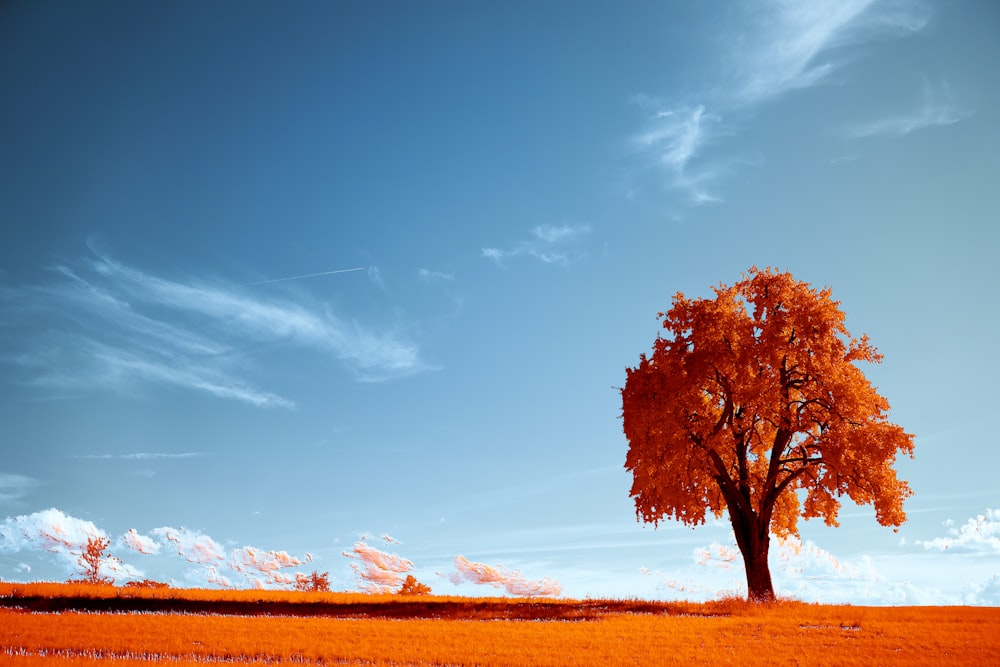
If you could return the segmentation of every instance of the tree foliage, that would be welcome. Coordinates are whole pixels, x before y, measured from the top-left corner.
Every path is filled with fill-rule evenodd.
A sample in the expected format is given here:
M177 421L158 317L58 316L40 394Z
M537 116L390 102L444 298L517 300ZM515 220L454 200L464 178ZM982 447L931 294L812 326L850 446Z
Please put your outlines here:
M408 575L398 592L399 595L426 595L431 593L431 588L428 586L420 582L412 575Z
M641 355L638 367L627 369L627 382L622 390L623 426L629 445L625 466L633 475L632 493L638 519L656 524L667 517L692 526L705 522L707 511L718 517L727 509L747 570L750 597L774 598L766 558L770 532L783 536L797 534L797 518L822 517L828 525L836 525L841 496L873 507L879 524L897 527L905 520L902 501L912 493L905 481L898 480L893 464L899 451L912 457L913 436L888 420L889 405L862 373L858 362L879 363L882 358L865 335L854 339L845 328L845 315L827 288L817 290L785 273L753 267L737 284L714 287L715 298L690 299L678 292L669 311L657 314L666 333L656 338L651 356Z
M86 544L78 559L78 563L82 571L82 581L94 584L112 584L114 579L101 574L101 565L106 561L117 561L114 557L106 554L110 544L110 539L105 537L89 536Z
M296 573L295 589L298 591L309 592L330 592L329 577L328 572L322 572L314 571L308 575L300 573Z

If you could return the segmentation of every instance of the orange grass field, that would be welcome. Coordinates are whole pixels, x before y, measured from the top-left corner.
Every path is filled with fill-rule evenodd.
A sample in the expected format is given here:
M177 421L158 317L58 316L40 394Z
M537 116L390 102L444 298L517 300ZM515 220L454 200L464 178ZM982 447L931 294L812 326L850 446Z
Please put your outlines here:
M375 596L355 594L266 591L143 590L49 584L0 584L0 665L94 666L109 663L120 666L160 663L182 666L227 663L246 665L478 665L517 666L699 664L734 665L1000 665L1000 609L969 607L875 607L827 606L786 601L758 606L731 599L701 604L628 600L560 600ZM171 611L124 611L156 603ZM227 613L208 613L206 603L217 605ZM61 612L37 610L57 607ZM118 611L92 611L101 607Z

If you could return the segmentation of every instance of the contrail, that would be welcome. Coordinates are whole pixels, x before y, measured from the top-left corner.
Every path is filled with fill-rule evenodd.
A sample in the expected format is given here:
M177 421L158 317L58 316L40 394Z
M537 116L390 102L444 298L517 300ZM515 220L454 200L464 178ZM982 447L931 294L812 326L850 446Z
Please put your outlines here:
M309 274L272 279L256 282L246 284L245 286L253 286L285 281L315 277L365 270L365 267L359 267L355 268L345 269Z

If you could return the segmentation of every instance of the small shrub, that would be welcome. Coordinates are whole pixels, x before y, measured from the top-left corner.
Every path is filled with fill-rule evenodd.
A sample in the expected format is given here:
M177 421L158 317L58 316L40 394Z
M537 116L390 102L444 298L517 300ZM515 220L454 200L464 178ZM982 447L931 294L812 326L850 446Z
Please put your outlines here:
M144 579L140 581L130 581L124 584L124 588L137 589L162 589L169 588L169 584L162 582L155 581L147 579Z
M420 582L412 575L408 575L397 594L402 595L426 595L431 593L431 588L428 586Z
M314 571L308 575L296 573L296 579L295 590L305 592L330 592L329 577L328 572L319 573L318 571Z

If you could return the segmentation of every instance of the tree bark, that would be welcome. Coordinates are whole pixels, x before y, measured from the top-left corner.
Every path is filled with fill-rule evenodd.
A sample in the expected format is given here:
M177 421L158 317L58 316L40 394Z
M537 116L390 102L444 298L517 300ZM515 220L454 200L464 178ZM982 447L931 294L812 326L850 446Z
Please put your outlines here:
M768 550L766 542L763 547L749 553L743 553L748 587L748 600L752 602L770 602L775 600L775 596L768 561Z
M743 556L748 588L748 600L752 602L770 602L776 600L769 567L769 516L767 521L762 521L760 517L751 510L747 515L730 506L729 511L737 543Z

